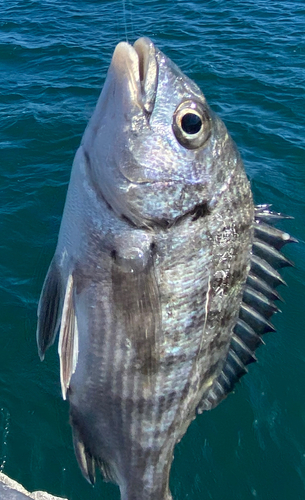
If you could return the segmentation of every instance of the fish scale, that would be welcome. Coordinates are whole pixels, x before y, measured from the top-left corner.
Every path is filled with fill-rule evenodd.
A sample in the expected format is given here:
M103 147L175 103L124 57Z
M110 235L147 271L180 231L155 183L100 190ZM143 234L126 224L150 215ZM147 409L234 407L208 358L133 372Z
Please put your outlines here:
M274 329L268 318L278 310L272 301L280 298L274 288L284 282L276 269L292 264L279 251L284 244L296 240L268 224L281 218L280 214L272 213L267 205L254 207L250 188L239 153L224 124L210 108L199 88L148 39L142 38L132 46L122 41L115 50L102 92L74 160L57 247L44 284L38 310L37 340L40 358L54 341L58 330L61 384L63 396L69 400L75 453L82 472L92 484L95 480L95 467L99 468L106 479L119 484L122 500L170 500L169 477L175 444L181 439L196 414L214 407L232 391L239 378L247 372L247 365L255 361L255 349L263 343L261 335Z

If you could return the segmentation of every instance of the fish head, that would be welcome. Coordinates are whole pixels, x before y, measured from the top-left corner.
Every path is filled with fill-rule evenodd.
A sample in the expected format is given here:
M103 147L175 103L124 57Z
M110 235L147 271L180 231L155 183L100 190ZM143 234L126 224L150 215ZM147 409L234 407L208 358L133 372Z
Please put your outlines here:
M191 80L147 38L139 38L133 46L125 42L119 43L114 52L105 83L94 113L84 136L83 143L89 166L89 172L97 189L116 213L128 219L137 226L148 226L162 220L170 223L199 206L210 209L217 203L217 199L230 183L234 172L241 164L238 152L223 123L211 109L199 87Z

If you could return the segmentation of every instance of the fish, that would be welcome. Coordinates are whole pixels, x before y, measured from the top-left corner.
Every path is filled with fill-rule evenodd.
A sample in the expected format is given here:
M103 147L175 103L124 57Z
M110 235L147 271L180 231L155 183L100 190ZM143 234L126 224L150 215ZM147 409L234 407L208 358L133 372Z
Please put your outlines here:
M296 240L287 233L276 228L274 224L287 216L272 211L269 205L254 205L251 189L239 151L221 119L212 111L199 87L147 38L143 37L134 43L120 42L115 48L103 88L74 159L56 250L45 279L38 307L37 340L39 355L42 360L59 332L60 379L63 399L68 399L75 454L82 473L94 485L97 470L102 472L104 479L119 485L122 500L170 500L169 477L175 447L197 415L215 407L232 391L249 364L256 360L255 350L263 343L262 335L275 329L269 320L278 309L274 302L281 299L276 289L284 281L279 272L282 267L293 265L281 252L283 245Z

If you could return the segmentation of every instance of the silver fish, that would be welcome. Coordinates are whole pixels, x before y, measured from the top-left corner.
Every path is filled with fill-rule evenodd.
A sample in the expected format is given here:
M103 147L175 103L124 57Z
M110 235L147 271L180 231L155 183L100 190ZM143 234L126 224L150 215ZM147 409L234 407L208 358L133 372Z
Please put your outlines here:
M170 500L169 477L175 444L180 440L196 414L216 406L231 390L250 362L255 361L254 350L262 343L261 334L274 329L268 319L277 309L273 301L280 298L274 287L284 282L276 269L291 264L279 251L282 245L294 239L268 224L283 216L270 211L267 205L255 207L240 155L224 124L210 108L198 86L192 81L147 38L141 38L132 46L122 41L116 47L103 89L74 160L56 251L45 280L38 309L37 341L41 360L59 330L60 375L63 398L68 397L76 456L84 476L94 484L96 466L102 471L105 478L119 484L122 500Z

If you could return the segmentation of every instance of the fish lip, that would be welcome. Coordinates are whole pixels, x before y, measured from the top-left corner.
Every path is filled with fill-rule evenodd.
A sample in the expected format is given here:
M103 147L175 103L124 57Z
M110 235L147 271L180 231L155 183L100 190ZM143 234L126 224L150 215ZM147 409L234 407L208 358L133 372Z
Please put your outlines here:
M153 43L149 38L143 37L137 40L133 46L126 42L120 42L116 47L112 59L111 66L111 70L115 73L117 80L121 82L132 103L141 107L146 113L151 114L153 110L155 101L158 83L158 66L156 54L157 49Z
M155 46L151 40L145 36L137 40L133 46L138 56L139 70L139 74L141 86L143 106L148 113L152 113L156 96L158 84L158 65Z

